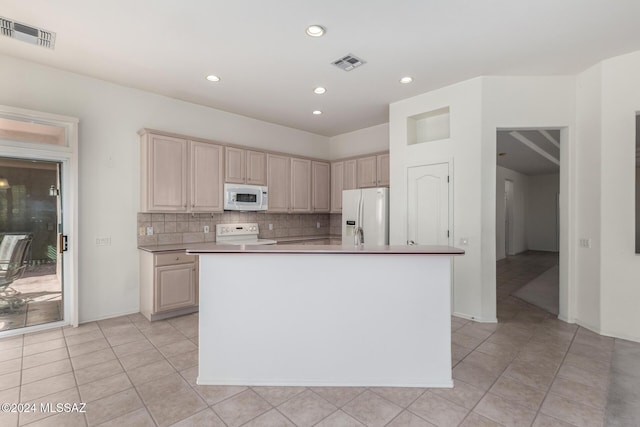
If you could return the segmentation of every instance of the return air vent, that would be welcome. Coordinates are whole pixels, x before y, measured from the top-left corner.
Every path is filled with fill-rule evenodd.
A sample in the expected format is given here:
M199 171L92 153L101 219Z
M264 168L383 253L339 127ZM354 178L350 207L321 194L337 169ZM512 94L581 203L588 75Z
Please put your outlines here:
M332 62L332 64L346 71L350 71L357 67L359 67L367 62L359 58L352 54L349 54L337 60Z
M0 31L2 35L6 36L32 44L52 49L54 48L56 35L55 33L13 21L3 17L0 17Z

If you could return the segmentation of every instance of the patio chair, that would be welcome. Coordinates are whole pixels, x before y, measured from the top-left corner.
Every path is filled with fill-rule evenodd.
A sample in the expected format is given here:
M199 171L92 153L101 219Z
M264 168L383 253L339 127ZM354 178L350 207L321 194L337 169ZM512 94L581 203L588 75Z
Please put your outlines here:
M8 309L13 310L22 306L28 301L20 297L20 293L16 291L9 286L15 281L21 278L29 262L31 251L32 236L26 235L19 239L13 239L11 251L7 260L0 260L0 264L3 268L0 272L0 310Z

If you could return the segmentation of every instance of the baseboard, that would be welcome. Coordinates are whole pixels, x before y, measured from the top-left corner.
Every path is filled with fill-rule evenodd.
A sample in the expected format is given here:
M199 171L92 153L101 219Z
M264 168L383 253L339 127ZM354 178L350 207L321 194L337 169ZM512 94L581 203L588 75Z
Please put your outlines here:
M480 318L463 313L455 312L453 312L452 315L458 317L465 319L470 320L481 323L498 323L498 322L497 318L493 318L487 319Z
M78 323L81 324L88 323L96 321L104 320L118 317L131 315L139 313L139 309L135 311L128 311L119 313L115 313L97 317L88 319L83 319Z

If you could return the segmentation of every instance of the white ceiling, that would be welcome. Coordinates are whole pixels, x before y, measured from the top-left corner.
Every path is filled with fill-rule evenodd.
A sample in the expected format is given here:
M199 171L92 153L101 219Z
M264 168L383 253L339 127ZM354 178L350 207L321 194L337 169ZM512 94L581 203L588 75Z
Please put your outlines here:
M98 1L76 0L0 0L0 16L57 33L56 47L53 51L0 36L0 53L18 57L129 86L327 136L331 136L387 122L389 103L480 75L573 75L605 58L640 49L640 0L397 0L267 0L120 0ZM329 63L350 52L368 62L348 73ZM327 28L326 36L316 39L305 36L305 26L319 23ZM312 89L319 84L328 88L324 96L313 95ZM212 72L223 79L212 85L203 78ZM400 86L399 77L413 75L414 83ZM320 117L310 114L316 108L325 112Z
M560 147L560 129L541 129L537 130L527 129L499 130L497 134L497 165L531 176L559 173Z

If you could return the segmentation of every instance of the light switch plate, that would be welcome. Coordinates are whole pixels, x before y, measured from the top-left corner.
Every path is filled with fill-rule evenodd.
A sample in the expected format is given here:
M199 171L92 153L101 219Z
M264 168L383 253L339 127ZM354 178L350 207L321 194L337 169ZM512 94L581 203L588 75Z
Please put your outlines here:
M153 227L151 226L147 227L146 228L146 234L149 235L153 235Z

